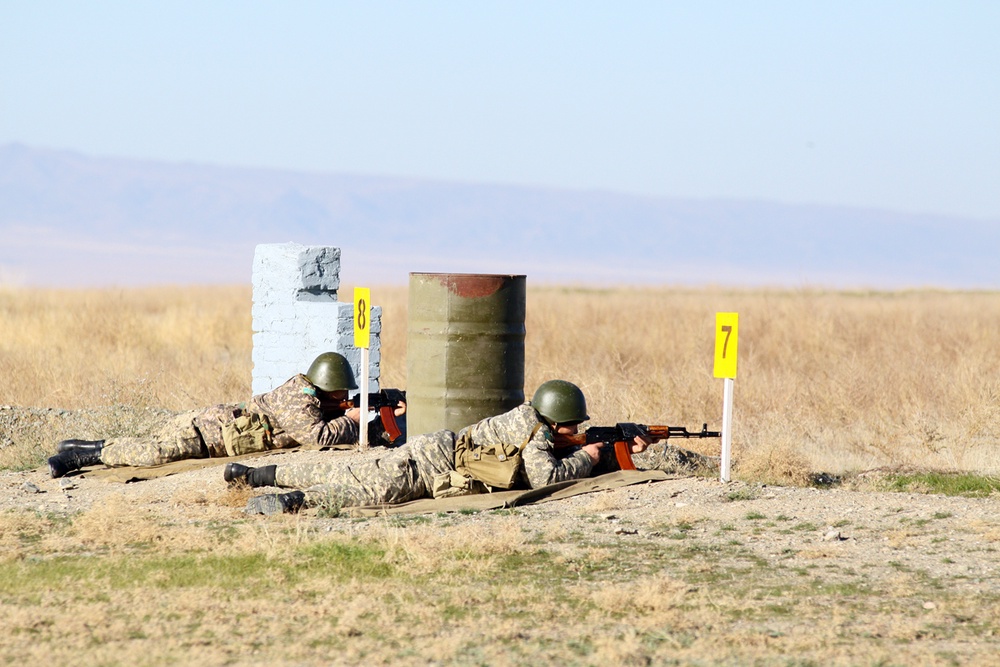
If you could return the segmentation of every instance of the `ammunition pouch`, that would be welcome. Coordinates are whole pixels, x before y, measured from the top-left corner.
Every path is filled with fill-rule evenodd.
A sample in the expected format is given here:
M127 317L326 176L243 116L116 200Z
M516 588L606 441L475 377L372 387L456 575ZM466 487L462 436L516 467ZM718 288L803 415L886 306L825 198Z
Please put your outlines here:
M455 468L459 474L476 480L492 488L509 489L514 487L522 466L522 450L540 429L541 424L536 424L535 428L524 442L519 445L500 443L485 445L479 445L473 442L468 432L462 431L455 443Z
M222 438L227 455L232 456L264 451L273 448L272 430L266 416L258 413L245 413L232 421L222 425Z
M481 482L455 471L441 472L433 478L432 483L431 495L435 499L486 493L489 489Z

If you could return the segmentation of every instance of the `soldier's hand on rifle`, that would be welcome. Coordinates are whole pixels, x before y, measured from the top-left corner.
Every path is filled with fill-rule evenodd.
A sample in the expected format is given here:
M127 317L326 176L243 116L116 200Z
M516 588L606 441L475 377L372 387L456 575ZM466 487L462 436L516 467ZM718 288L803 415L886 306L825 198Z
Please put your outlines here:
M360 408L352 408L345 411L345 416L349 418L359 424L360 424Z
M394 415L397 417L403 416L406 411L406 404L404 401L400 401L397 406L394 410Z
M635 436L631 449L633 453L642 453L650 445L660 440L659 439L648 436Z
M557 437L562 436L571 436L577 434L579 430L579 422L564 423L556 424L554 429ZM600 451L604 443L596 442L581 447L582 451L586 452L594 464L598 463L600 459Z
M592 463L597 464L600 460L600 451L604 444L599 442L589 444L582 447L581 450L585 452L590 456Z

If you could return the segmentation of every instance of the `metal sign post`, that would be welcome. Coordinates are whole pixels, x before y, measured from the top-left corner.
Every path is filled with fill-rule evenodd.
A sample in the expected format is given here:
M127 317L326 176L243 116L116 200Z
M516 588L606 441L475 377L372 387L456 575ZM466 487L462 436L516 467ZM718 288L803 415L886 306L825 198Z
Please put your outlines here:
M716 331L714 377L724 378L724 394L722 432L722 444L720 474L720 480L725 483L730 482L730 471L734 380L736 376L738 341L738 313L720 313L716 317Z
M361 380L359 384L360 403L359 434L359 445L361 450L368 450L368 402L370 327L370 290L366 288L354 288L354 345L361 349Z

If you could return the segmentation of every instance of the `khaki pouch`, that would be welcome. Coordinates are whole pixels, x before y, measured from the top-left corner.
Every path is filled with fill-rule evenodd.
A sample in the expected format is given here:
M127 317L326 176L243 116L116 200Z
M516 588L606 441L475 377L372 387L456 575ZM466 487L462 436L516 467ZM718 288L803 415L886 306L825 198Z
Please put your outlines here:
M436 499L484 493L488 492L488 488L482 483L470 477L461 474L455 471L448 471L437 474L432 481L432 497Z
M491 488L510 489L515 485L522 465L522 450L540 428L539 423L523 444L518 445L503 443L482 446L473 443L468 432L462 432L456 442L455 451L456 471L460 474L477 480Z
M232 421L222 426L222 437L225 449L229 456L238 456L244 454L264 451L272 448L273 442L271 428L266 416L256 413L245 413Z

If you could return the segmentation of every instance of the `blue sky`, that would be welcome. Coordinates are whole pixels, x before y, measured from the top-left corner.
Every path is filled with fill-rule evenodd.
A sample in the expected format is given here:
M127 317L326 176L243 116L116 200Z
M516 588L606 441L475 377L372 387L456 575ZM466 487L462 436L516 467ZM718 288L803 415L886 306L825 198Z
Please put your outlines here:
M603 190L671 197L738 198L869 207L1000 220L1000 2L489 2L317 2L191 1L65 2L0 0L0 142L160 160Z

